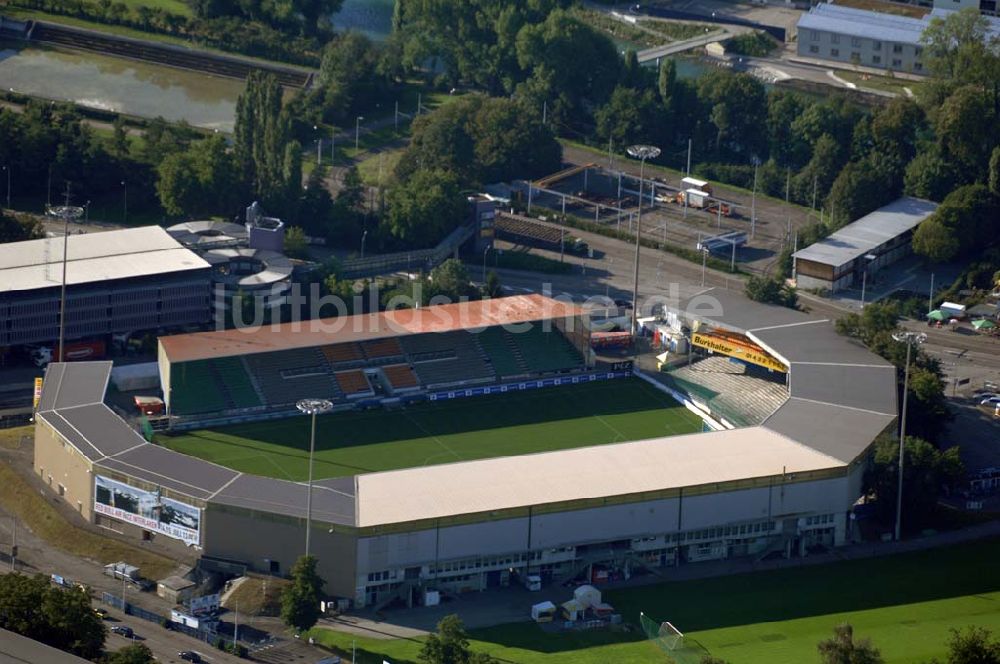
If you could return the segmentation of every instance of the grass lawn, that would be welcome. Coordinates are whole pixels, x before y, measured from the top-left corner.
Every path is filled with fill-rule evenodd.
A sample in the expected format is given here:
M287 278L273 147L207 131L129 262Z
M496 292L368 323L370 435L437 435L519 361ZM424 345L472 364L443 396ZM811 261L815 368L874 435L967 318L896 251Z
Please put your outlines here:
M582 447L701 431L701 420L666 395L634 378L592 383L418 405L403 410L338 413L317 418L315 477L324 478L460 461ZM300 481L308 477L309 418L300 418L246 424L157 438L166 447L248 473Z
M381 186L388 188L395 184L394 171L405 149L401 147L399 148L386 149L376 154L371 154L356 164L363 183L368 186ZM379 177L381 164L381 178Z
M189 17L194 15L191 8L187 3L182 0L121 0L131 9L138 9L143 6L152 9L158 8L168 13Z
M935 658L944 660L950 629L976 625L1000 632L1000 575L994 562L1000 554L1000 539L896 556L709 579L669 583L605 593L608 600L622 613L627 623L637 624L639 610L659 620L669 620L689 636L699 641L714 655L734 664L798 664L818 661L815 644L831 635L834 625L850 621L858 638L870 638L889 663L915 664ZM558 664L642 664L668 661L661 651L637 632L595 632L566 635L549 635L528 622L472 631L473 647L507 662ZM419 640L357 639L359 664L379 663L384 656L395 664L415 663ZM354 636L322 629L312 632L318 641L343 652L349 651Z
M866 74L858 72L843 70L835 70L837 76L857 85L860 88L865 88L894 93L905 96L906 94L904 87L908 87L912 89L920 84L918 82L899 78Z
M159 579L170 574L178 566L175 562L151 551L93 533L70 523L50 503L48 498L33 487L7 463L0 462L0 504L29 526L32 532L50 545L72 554L104 564L125 560L139 567L144 578ZM12 429L13 437L19 440L18 432L31 432L30 428Z

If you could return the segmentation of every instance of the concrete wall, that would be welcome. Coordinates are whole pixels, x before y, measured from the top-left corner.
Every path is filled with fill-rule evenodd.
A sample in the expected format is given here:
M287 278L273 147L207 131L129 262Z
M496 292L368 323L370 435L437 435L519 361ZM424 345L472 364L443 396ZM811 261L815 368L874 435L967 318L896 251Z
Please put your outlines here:
M922 47L912 44L903 44L805 28L799 28L797 54L804 57L823 59L874 68L919 74L925 74L922 59Z
M93 506L94 490L92 470L92 463L46 424L41 419L35 423L35 439L34 470L51 490L79 512L88 522L93 520Z
M278 575L286 576L295 562L304 552L305 537L304 520L210 504L203 514L203 529L204 555L247 564L251 569L265 574L271 572L270 560L278 564ZM323 592L333 595L349 597L354 596L356 557L355 537L339 533L330 533L327 525L314 521L310 545L312 554L318 559L318 573L327 582Z

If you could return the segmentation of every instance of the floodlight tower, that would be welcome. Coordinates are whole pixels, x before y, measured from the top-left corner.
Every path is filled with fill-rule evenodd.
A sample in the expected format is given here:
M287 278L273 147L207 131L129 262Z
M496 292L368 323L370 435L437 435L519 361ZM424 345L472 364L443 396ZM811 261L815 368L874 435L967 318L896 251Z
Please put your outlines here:
M635 248L633 297L632 310L631 331L634 336L638 333L637 315L638 311L638 295L641 228L641 211L643 195L644 173L644 166L647 159L651 158L655 159L661 152L660 148L650 145L640 145L629 146L626 151L629 156L640 161L640 174L639 205L637 214Z
M301 399L296 404L297 408L305 414L310 415L312 419L311 424L310 446L308 478L306 518L305 551L305 557L310 555L311 514L312 504L313 465L315 446L316 416L330 411L334 405L328 400L322 399Z
M893 339L906 344L907 348L906 360L904 372L904 388L900 430L898 469L898 481L896 519L894 532L896 541L901 540L901 524L904 454L908 393L908 385L911 351L914 345L918 346L923 344L927 339L927 334L909 331L899 331L892 334Z
M70 184L68 181L65 196L65 204L60 206L47 206L46 212L50 217L62 219L64 223L64 233L60 305L58 354L55 361L64 361L65 320L66 316L66 291L67 271L69 224L71 220L75 221L83 215L84 211L83 207L69 205L70 195Z

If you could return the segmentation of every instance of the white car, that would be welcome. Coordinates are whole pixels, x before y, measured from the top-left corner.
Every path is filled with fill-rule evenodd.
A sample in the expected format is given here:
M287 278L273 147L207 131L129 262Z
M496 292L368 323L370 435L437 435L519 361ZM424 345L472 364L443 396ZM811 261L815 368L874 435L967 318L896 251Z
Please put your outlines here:
M994 392L988 391L983 391L981 392L977 392L972 395L972 399L979 400L987 399L995 397L1000 396Z
M1000 396L992 396L994 397L987 398L980 401L980 405L1000 405Z

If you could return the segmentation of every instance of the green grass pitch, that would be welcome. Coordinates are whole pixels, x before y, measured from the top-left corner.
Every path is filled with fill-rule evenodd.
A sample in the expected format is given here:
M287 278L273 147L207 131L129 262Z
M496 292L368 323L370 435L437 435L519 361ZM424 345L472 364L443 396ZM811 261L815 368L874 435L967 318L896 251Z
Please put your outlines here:
M1000 573L995 562L1000 556L1000 540L995 539L914 553L707 579L674 582L605 592L605 598L621 612L626 622L637 624L640 610L660 621L668 620L706 647L712 655L732 664L806 664L819 661L815 644L831 635L835 624L850 622L857 638L870 638L888 664L917 664L934 659L945 662L950 629L981 626L1000 636ZM668 664L667 656L637 629L630 632L582 632L570 634L549 634L529 622L471 631L472 646L503 661L524 664ZM317 628L311 633L320 642L349 654L353 640L359 649L357 664L379 664L384 658L396 664L414 664L422 641L375 639ZM564 601L571 595L568 588L546 588L539 594L524 597L525 614L533 601Z
M402 410L335 413L317 418L315 478L325 478L468 460L542 452L696 432L701 430L701 420L668 396L637 379L620 379L575 385L419 404ZM301 417L274 421L242 424L172 436L166 434L156 439L166 447L247 473L297 481L308 479L309 417Z

